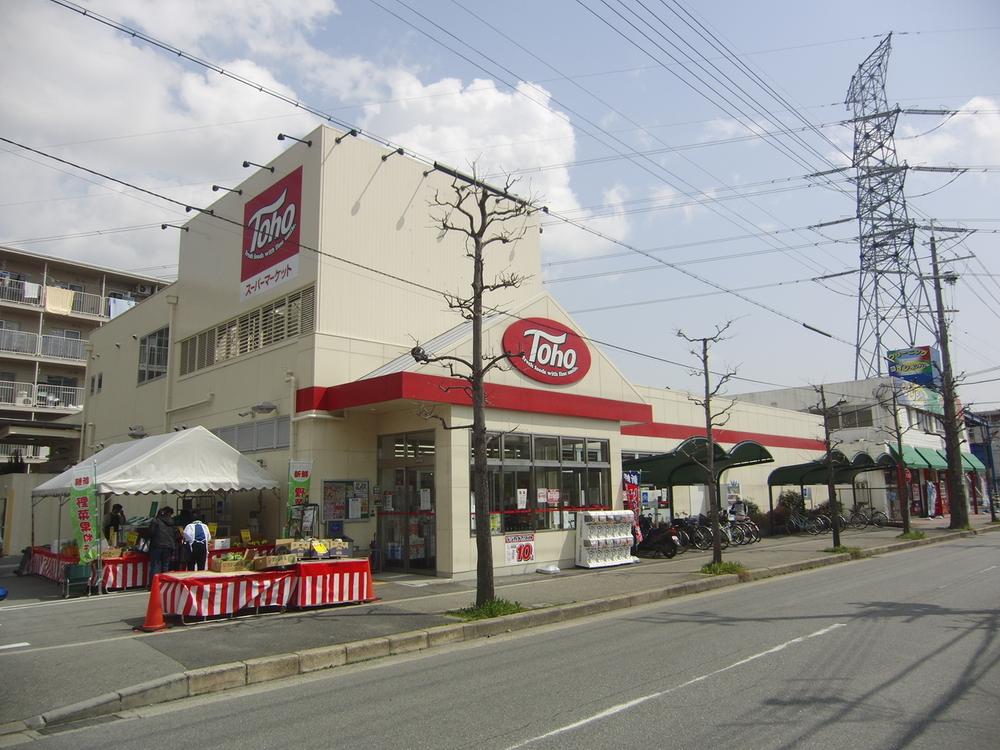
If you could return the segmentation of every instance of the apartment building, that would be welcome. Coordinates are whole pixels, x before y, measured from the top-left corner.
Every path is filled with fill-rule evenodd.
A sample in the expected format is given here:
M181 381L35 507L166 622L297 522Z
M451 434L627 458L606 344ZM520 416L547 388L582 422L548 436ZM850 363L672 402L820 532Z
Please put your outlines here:
M162 280L0 246L0 462L6 462L16 455L42 472L59 471L78 459L83 401L89 391L99 386L86 383L88 342L91 332L165 285ZM147 354L154 365L157 357L165 357L165 352L152 351Z

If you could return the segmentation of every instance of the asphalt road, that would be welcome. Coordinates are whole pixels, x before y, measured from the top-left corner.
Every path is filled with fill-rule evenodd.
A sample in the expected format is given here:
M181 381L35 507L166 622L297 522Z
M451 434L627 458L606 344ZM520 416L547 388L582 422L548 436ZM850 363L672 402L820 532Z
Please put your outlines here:
M172 748L190 746L235 749L297 747L356 748L700 748L994 748L1000 731L1000 641L1000 535L989 534L921 550L883 556L583 620L251 688L144 709L132 719L105 721L74 730L62 727L30 744L54 748Z

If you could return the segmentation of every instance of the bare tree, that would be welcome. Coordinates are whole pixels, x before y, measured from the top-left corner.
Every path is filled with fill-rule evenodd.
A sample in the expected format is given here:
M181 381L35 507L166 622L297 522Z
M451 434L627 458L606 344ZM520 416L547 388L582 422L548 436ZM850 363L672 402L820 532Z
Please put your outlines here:
M847 402L844 398L836 403L828 406L826 398L825 387L821 386L812 386L820 397L820 402L813 408L819 411L823 419L825 455L825 460L827 468L827 482L829 498L829 510L832 528L832 543L834 548L840 547L840 526L841 512L836 494L833 460L833 452L834 442L831 438L830 422L830 411Z
M687 399L701 407L704 413L707 442L707 456L704 462L693 456L691 458L704 469L709 496L709 505L713 537L713 563L720 563L722 559L721 549L720 502L714 464L714 447L713 428L723 426L728 423L735 402L731 400L726 407L718 411L713 411L713 399L720 394L725 386L736 374L736 370L728 370L722 374L713 387L709 365L709 357L711 345L726 340L725 333L734 322L730 320L721 326L717 325L715 335L706 337L692 337L679 330L675 334L693 344L700 344L700 349L692 349L690 353L701 360L701 368L691 372L704 378L703 398L688 395Z
M449 355L436 357L418 345L411 350L412 357L419 363L439 363L448 369L452 377L465 382L453 387L466 391L472 402L473 420L471 425L444 426L449 429L470 429L473 454L473 491L475 503L475 527L477 554L477 607L495 599L490 518L490 502L487 479L486 398L484 384L486 375L520 353L484 354L483 349L484 296L491 292L518 287L527 277L511 272L501 272L489 282L484 277L485 253L491 246L516 243L526 235L526 218L535 211L530 202L514 197L510 192L516 181L508 176L502 189L480 182L474 165L471 177L454 173L450 189L444 196L437 190L430 202L435 227L445 234L458 234L464 238L465 255L474 265L469 293L445 293L447 305L472 324L472 358Z
M902 427L899 418L899 401L903 390L898 379L892 377L892 382L880 385L874 392L877 404L891 410L892 422L890 426L877 428L879 431L888 433L895 445L897 482L901 515L903 523L903 533L907 534L911 531L910 514L909 489L910 484L905 477L907 470L903 450L903 437L912 427Z

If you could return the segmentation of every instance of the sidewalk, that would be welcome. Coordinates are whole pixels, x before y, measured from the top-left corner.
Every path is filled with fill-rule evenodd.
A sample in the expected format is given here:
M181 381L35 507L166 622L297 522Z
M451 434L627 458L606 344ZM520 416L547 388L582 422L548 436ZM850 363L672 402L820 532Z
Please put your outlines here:
M736 576L706 577L698 571L711 554L693 550L669 560L642 559L638 564L594 570L571 568L554 575L534 573L496 579L496 596L521 603L528 613L465 624L446 613L475 603L475 582L386 573L376 575L377 603L231 619L171 628L164 633L136 634L132 629L143 622L148 596L145 592L126 592L62 600L57 585L36 577L13 577L14 558L0 559L0 582L10 593L0 605L0 745L4 734L52 723L125 710L139 706L360 661L641 604L737 583ZM849 556L822 552L833 543L828 535L765 538L762 543L724 550L723 560L742 562L754 579L850 560ZM900 528L843 530L841 544L876 554L959 538L944 519L913 519L912 529L924 531L928 538L920 542L900 542ZM975 531L1000 530L982 514L971 517Z

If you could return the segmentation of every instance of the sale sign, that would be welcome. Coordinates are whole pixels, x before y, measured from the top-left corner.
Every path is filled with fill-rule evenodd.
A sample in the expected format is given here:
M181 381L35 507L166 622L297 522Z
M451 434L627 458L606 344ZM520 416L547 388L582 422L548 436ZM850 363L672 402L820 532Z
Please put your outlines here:
M506 564L511 565L534 562L535 558L534 550L535 538L534 533L516 533L512 534L506 534L504 538L505 544L505 558Z
M73 474L70 496L70 505L75 527L80 560L81 564L92 562L100 557L100 538L101 522L99 516L98 498L96 490L95 463L85 467L78 467Z
M245 300L270 289L298 275L302 205L302 167L300 167L246 203L244 213L241 267L241 299Z

